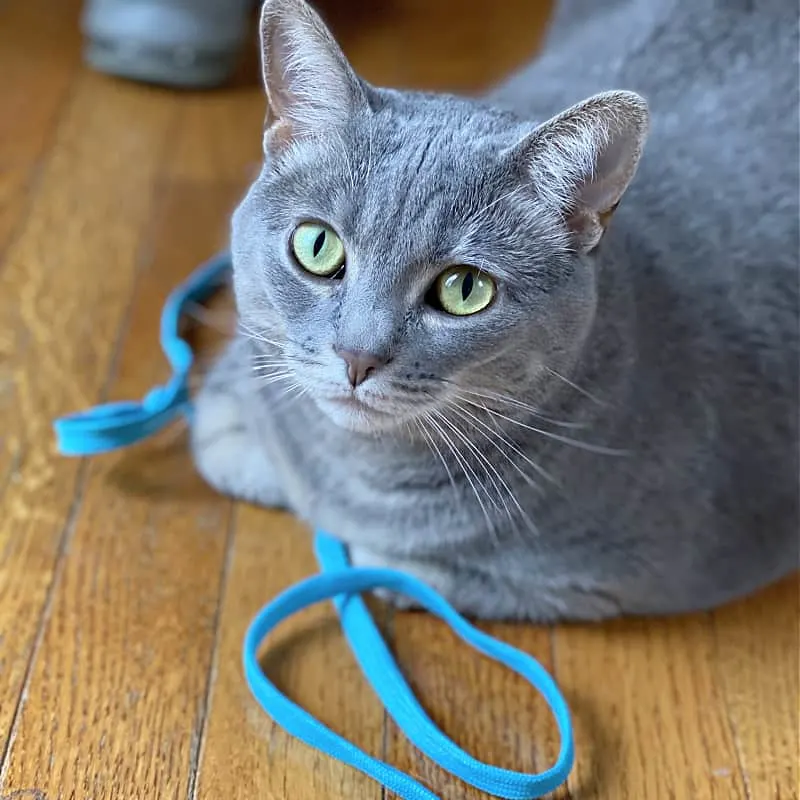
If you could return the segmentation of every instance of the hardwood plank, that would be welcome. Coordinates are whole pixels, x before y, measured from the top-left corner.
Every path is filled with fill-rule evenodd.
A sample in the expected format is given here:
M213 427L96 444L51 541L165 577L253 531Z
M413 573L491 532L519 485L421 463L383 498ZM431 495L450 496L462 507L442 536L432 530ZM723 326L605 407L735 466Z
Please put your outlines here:
M137 263L137 248L151 211L154 178L172 118L169 102L149 91L108 81L89 74L82 76L58 129L29 213L0 270L0 352L5 388L0 399L0 477L2 512L0 516L0 673L0 755L4 752L75 493L80 462L54 460L51 421L60 414L82 408L98 400L107 375L123 311L127 306Z
M52 134L54 119L75 77L79 63L81 37L76 21L81 4L78 0L63 0L56 4L46 0L28 0L4 5L0 10L0 69L3 79L0 90L4 113L0 118L0 164L7 165L13 162L35 160Z
M457 5L451 0L391 0L377 4L367 0L317 0L316 4L336 35L355 68L368 80L379 85L471 92L490 86L529 59L538 48L553 5L552 0L506 0L488 5L482 0L462 0Z
M2 110L0 116L0 256L4 251L13 232L27 212L30 190L39 172L39 163L53 134L58 116L68 96L79 65L80 39L78 28L74 23L80 3L76 0L62 0L56 4L49 0L29 0L4 5L0 9L0 106Z
M261 144L266 105L265 93L262 88L257 23L258 10L254 9L250 35L244 46L238 70L226 87L220 91L185 92L182 101L184 122L171 143L168 157L164 165L164 178L171 180L227 180L248 183L254 179L260 170L262 158Z
M270 800L379 800L382 789L359 773L285 735L257 705L245 684L241 666L241 647L247 626L258 609L282 590L316 570L307 529L287 515L241 506L238 511L232 560L220 618L220 645L217 653L214 684L198 782L197 800L214 800L229 796L234 785L237 797ZM381 755L383 735L383 710L366 683L339 632L335 613L329 604L322 604L287 621L270 640L263 662L270 678L285 692L330 727L374 755Z
M630 620L598 626L563 626L555 631L555 660L558 679L572 707L576 729L577 764L569 785L574 796L629 800L668 798L672 800L737 800L746 797L717 668L712 627L706 614L677 619Z
M191 468L184 441L171 433L128 452L95 458L90 462L87 482L26 694L2 789L11 793L34 787L48 796L151 798L185 798L190 784L204 714L231 503L205 490ZM223 185L166 186L159 206L154 255L141 275L112 395L137 398L168 375L168 369L158 344L158 322L164 297L193 266L224 242L232 191ZM160 482L151 468L144 486L139 473L142 462L159 466Z
M393 650L413 690L436 724L450 737L479 760L516 771L541 772L555 762L559 747L557 729L545 702L522 678L463 645L447 626L427 614L404 613L395 615L392 627ZM442 798L477 799L487 796L461 783L429 761L410 745L392 720L387 720L387 760L422 781ZM545 628L499 623L481 625L487 632L533 655L552 674L550 631ZM566 792L559 792L552 797L566 797Z
M260 87L241 87L226 92L189 95L184 99L182 107L184 122L171 143L168 157L164 160L164 180L227 180L240 182L243 186L258 174L262 158L261 141L266 103Z
M729 709L732 729L737 745L749 795L751 799L798 800L800 778L798 768L800 751L798 714L800 710L800 690L798 686L800 671L800 580L795 576L746 601L742 601L714 613L719 667L722 685Z

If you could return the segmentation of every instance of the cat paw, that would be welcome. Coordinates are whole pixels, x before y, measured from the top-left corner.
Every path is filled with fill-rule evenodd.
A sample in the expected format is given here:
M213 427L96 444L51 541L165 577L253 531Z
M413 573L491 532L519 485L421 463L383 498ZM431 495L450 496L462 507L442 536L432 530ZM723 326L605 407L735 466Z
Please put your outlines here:
M238 397L221 387L207 384L195 399L194 414L191 433L191 448L196 467L203 478L213 487L222 493L245 501L269 507L286 508L287 504L275 471L246 422Z

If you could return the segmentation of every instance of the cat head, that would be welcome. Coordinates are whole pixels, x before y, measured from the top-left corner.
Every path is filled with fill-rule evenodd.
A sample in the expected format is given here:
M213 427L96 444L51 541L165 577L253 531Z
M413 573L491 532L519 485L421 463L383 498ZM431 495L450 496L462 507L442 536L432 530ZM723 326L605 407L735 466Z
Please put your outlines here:
M268 344L262 375L301 387L336 424L366 433L413 423L449 403L471 404L497 394L516 396L543 379L551 357L579 351L593 318L596 300L593 256L609 219L636 170L649 123L645 101L628 91L597 95L539 125L464 97L377 89L358 77L318 15L302 0L266 0L261 21L263 76L269 103L263 140L264 162L261 172L234 215L232 240L237 301L243 333Z

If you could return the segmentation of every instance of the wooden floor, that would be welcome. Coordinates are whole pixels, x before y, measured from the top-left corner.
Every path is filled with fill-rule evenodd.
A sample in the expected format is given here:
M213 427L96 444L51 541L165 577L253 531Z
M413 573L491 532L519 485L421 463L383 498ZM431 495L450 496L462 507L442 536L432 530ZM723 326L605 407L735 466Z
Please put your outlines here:
M225 241L228 216L258 161L263 105L251 62L233 87L217 93L180 94L116 82L83 69L73 0L0 0L0 800L188 799L213 800L376 800L384 795L373 783L288 738L257 708L243 682L239 653L245 627L257 608L285 586L315 570L306 531L289 517L232 504L206 489L192 472L181 429L129 452L83 461L55 456L51 419L108 398L137 398L168 374L156 340L159 309L168 290ZM562 799L798 798L798 583L792 580L717 613L669 620L554 629L492 624L488 629L532 653L555 674L575 713L578 761ZM548 8L534 0L358 0L328 0L330 18L358 69L377 83L472 90L496 80L533 52ZM521 682L463 648L435 620L398 614L386 622L394 649L425 705L450 734L480 758L516 769L543 769L555 758L557 739L544 705ZM282 628L266 666L278 684L336 730L416 775L447 800L479 797L434 768L409 747L365 686L325 606Z

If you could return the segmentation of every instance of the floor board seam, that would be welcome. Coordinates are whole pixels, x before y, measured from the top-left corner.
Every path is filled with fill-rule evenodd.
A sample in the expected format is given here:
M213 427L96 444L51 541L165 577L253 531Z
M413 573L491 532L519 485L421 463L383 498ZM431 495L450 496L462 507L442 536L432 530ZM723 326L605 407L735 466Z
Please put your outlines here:
M39 653L51 615L56 591L66 565L66 551L76 525L77 517L84 495L87 482L88 462L84 460L79 468L72 502L60 535L52 578L48 586L37 630L27 662L20 692L18 696L6 745L0 757L0 790L4 790L14 744L16 740L37 657Z
M720 687L721 700L725 711L725 718L727 722L737 760L737 765L742 779L746 800L754 800L749 776L745 764L738 729L734 719L728 695L727 683L716 668L714 672ZM711 630L715 667L718 665L720 656L719 637L715 615L712 611L709 615L709 626Z
M4 497L10 486L22 460L21 458L22 448L18 448L17 451L12 454L11 462L7 471L0 479L0 504L2 504Z
M204 694L195 729L196 733L193 737L193 745L190 759L187 789L187 800L196 800L199 787L199 778L204 756L214 690L218 675L219 657L219 650L221 639L221 620L227 590L236 538L236 506L232 501L229 505L228 525L225 540L225 557L223 561L217 595L218 599L214 619L214 632Z
M386 762L389 754L389 727L394 723L384 706L382 709L382 742L381 746L382 750L381 757ZM391 647L394 641L395 627L395 609L387 605L385 608L384 616L387 644ZM380 800L390 800L389 792L385 786L381 785Z
M553 680L558 684L557 653L556 642L557 628L553 624L548 627L548 638L550 654L550 659L552 675ZM569 784L569 775L563 785L564 796L564 800L572 800L571 790ZM577 755L576 762L577 764Z

